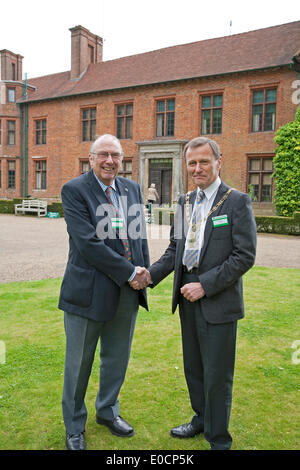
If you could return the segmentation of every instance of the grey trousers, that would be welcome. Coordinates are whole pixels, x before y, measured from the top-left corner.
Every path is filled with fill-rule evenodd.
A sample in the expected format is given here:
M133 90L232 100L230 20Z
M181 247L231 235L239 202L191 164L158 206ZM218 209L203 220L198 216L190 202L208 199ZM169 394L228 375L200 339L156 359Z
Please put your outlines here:
M185 377L187 382L192 408L196 414L192 421L196 426L204 428L204 435L210 444L212 449L221 450L231 449L232 438L228 430L231 407L235 356L237 321L221 324L211 324L206 321L201 311L201 301L189 302L182 296L180 300L180 313ZM199 279L191 274L186 273L183 278L183 285L190 282L195 282Z
M130 354L131 346L138 309L138 293L127 285L121 288L120 302L116 314L111 321L98 322L73 314L65 312L66 351L63 396L62 402L63 416L67 434L77 434L84 431L87 418L87 411L84 401L98 341L100 337L100 374L99 389L95 403L97 416L110 420L119 415L119 404L118 397L120 389L124 381Z

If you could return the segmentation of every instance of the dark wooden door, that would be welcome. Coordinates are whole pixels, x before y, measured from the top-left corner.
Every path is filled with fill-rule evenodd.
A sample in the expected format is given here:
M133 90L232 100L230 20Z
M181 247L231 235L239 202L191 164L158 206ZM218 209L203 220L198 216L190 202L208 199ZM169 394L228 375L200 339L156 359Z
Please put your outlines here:
M172 200L172 160L168 159L162 159L158 160L152 159L154 160L150 160L149 171L149 186L154 183L159 196L159 200L155 204L171 204Z

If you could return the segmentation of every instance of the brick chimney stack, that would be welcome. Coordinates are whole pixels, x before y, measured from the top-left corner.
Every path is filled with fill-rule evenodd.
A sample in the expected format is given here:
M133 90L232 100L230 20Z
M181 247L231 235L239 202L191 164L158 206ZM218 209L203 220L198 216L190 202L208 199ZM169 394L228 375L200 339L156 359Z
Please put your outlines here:
M5 49L0 51L0 80L22 81L22 64L23 56L14 53Z
M70 76L71 80L80 78L81 75L89 64L102 62L102 54L103 42L102 38L98 36L93 34L89 30L79 25L69 29L71 32L71 74Z

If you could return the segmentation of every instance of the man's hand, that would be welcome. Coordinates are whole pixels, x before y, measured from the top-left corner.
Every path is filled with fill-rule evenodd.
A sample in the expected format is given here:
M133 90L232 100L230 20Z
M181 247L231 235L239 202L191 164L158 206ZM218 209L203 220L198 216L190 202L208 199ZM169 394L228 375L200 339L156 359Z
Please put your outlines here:
M145 267L141 267L137 266L136 269L136 275L133 280L129 282L129 284L133 289L138 290L142 289L147 286L151 283L151 277L149 272Z
M205 292L200 282L194 282L186 284L180 289L182 294L188 301L193 302L194 302L205 296Z

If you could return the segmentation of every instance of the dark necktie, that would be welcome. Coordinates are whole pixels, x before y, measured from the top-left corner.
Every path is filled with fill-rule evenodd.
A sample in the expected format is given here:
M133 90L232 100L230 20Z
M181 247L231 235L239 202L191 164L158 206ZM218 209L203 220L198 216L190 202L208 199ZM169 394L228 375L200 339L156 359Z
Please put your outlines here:
M118 209L113 203L111 197L112 188L109 185L106 190L106 196L109 203L113 208L116 216L117 221L116 222L117 230L120 238L123 244L125 252L124 255L126 259L131 260L131 253L129 243L124 225L124 222Z

